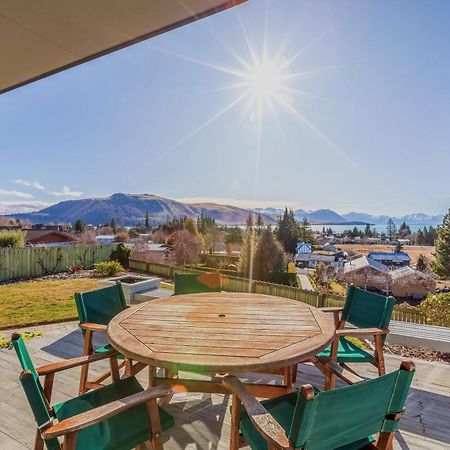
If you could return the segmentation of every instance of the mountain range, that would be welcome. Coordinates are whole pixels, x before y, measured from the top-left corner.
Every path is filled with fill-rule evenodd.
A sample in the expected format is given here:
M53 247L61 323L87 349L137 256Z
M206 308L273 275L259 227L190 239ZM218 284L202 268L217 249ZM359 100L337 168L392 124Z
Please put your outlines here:
M367 213L357 212L352 212L339 214L329 209L321 209L312 211L308 211L301 209L294 210L294 215L297 220L301 220L305 217L311 224L328 224L332 225L339 224L349 224L356 225L360 224L385 225L391 217L397 225L405 222L409 225L432 225L434 226L442 223L444 215L430 215L422 213L418 213L400 216L378 215L372 215ZM255 211L274 216L279 216L283 214L284 210L270 207L268 208L256 208Z
M117 223L128 226L143 222L146 212L148 212L152 223L160 223L168 219L186 216L196 217L203 213L215 219L219 224L240 225L244 224L251 210L230 205L223 205L215 203L186 203L149 194L132 194L116 193L109 197L101 198L92 198L64 201L35 212L9 215L11 217L36 223L74 223L78 218L89 224L98 225L110 222L113 217ZM386 215L380 215L376 216L364 213L351 212L344 214L339 214L330 209L308 210L298 209L293 212L297 220L307 219L312 224L322 224L327 225L344 224L353 225L364 224L385 225L390 217ZM443 215L437 215L433 216L420 213L392 218L397 224L404 221L410 225L436 225L442 223ZM266 223L276 223L278 217L283 214L283 209L271 208L256 208L252 210L261 214Z

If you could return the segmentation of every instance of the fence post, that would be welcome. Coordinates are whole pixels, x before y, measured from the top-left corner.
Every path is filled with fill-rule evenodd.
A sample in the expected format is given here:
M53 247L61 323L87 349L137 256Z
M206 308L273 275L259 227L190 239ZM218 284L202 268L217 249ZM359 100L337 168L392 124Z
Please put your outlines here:
M322 293L317 296L318 303L317 306L319 308L321 308L325 306L325 295Z

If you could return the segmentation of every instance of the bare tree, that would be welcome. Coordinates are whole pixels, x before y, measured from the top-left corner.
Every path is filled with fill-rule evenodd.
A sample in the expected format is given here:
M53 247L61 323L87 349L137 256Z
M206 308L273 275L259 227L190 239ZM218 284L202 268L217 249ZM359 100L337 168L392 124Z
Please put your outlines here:
M97 244L96 236L96 232L94 230L90 229L86 229L78 236L77 243L83 245L88 245Z
M199 257L200 245L198 238L193 235L187 231L183 230L174 233L173 246L174 255L176 263L184 265L198 262Z
M121 228L116 232L115 242L121 242L123 243L131 241L128 233L125 228Z

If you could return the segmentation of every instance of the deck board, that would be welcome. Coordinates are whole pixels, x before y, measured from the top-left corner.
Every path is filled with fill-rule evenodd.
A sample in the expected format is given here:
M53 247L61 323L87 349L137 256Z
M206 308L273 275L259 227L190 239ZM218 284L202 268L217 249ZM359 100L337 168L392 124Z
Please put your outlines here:
M442 449L450 447L450 434L447 427L450 422L450 364L415 360L417 371L407 403L407 411L400 423L400 428L395 445L395 449ZM228 449L230 430L229 399L226 395L194 394L177 394L166 408L176 418L176 426L164 435L166 450L194 449L223 450ZM33 419L18 379L20 368L14 351L0 350L0 373L3 387L0 391L0 449L21 450L32 448L35 427ZM78 356L81 352L82 338L75 321L57 324L33 327L32 330L43 330L44 336L35 338L27 344L37 365L53 362L63 358ZM53 398L53 402L59 402L76 395L79 377L79 369L72 369L56 375ZM321 387L324 379L316 368L308 364L299 366L297 385L311 383ZM249 374L241 377L268 383L278 383L277 377L263 374ZM397 369L402 358L387 354L386 363L388 371ZM375 376L375 368L368 367L361 373L369 378ZM106 364L100 362L92 372L99 373L106 368ZM147 375L145 370L138 377L145 386Z

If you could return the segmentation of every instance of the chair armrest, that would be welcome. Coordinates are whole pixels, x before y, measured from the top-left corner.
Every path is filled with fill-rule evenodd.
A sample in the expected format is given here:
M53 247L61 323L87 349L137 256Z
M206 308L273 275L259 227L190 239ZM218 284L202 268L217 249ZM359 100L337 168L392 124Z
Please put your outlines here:
M272 443L281 448L289 449L293 448L288 438L284 429L269 413L260 402L247 391L242 383L237 377L228 375L223 378L222 382L233 394L237 396L242 403L249 417L259 433L267 440Z
M107 328L107 325L92 323L85 322L79 324L79 327L83 329L88 330L95 332L106 332Z
M346 329L342 329L336 330L336 336L353 336L376 335L382 335L387 334L391 331L387 328L381 328L383 329L377 328L348 328Z
M82 356L60 361L42 366L37 368L36 369L37 374L41 376L61 371L83 365L91 363L118 355L118 353L115 349L107 352L92 355Z
M326 313L327 312L341 312L343 309L343 307L320 307L322 308L317 308L321 311Z
M136 393L126 397L63 420L55 424L44 430L42 434L44 439L52 439L66 434L75 432L106 420L120 413L145 402L172 395L172 391L167 386L158 386L153 388Z

